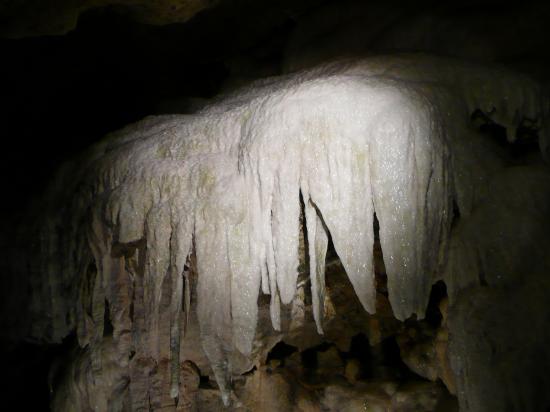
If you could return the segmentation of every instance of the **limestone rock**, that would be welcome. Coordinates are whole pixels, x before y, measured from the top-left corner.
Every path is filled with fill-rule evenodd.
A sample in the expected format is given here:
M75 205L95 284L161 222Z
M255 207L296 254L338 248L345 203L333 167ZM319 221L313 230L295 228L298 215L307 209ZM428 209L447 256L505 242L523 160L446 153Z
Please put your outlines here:
M336 374L343 374L344 370L344 363L336 346L330 346L329 348L323 351L317 352L317 356L318 370L321 374L325 373Z
M366 411L373 412L381 412L389 410L392 398L376 387L358 389L357 387L328 386L325 390L322 400L322 407L329 411L340 412L362 412Z
M352 358L347 360L345 366L344 373L346 378L351 384L355 384L361 375L362 373L360 361L357 359Z
M397 412L436 411L439 405L444 402L444 393L441 387L437 384L426 382L420 383L410 383L403 386L392 396L390 411Z
M248 379L245 388L249 395L242 397L243 402L248 405L251 410L279 411L283 410L292 411L295 403L291 397L291 389L290 384L285 377L277 373L270 373L260 370L252 379Z
M155 1L139 0L82 0L77 2L64 0L43 2L38 0L16 0L0 6L0 14L8 23L2 27L0 34L7 37L16 38L30 36L54 35L64 34L75 28L79 17L83 12L94 8L110 6L118 7L120 11L136 21L148 24L167 24L186 21L199 12L216 4L219 0L159 0Z
M175 409L177 400L195 392L197 374L186 360L196 365L211 387L198 389L197 402L219 407L209 396L217 392L225 406L237 405L232 378L252 373L245 383L258 388L264 380L271 382L264 398L275 408L288 411L298 398L280 372L283 361L267 362L269 353L280 340L316 356L319 369L307 364L313 378L305 383L323 391L326 408L338 408L342 397L353 399L349 408L365 408L365 398L377 408L391 397L383 388L349 383L344 376L344 357L357 333L367 333L375 364L371 374L394 382L397 374L384 359L392 336L407 330L410 318L424 318L433 283L443 277L449 289L449 354L461 405L475 405L474 410L502 410L508 395L501 390L515 380L512 365L527 364L519 347L522 328L518 326L513 352L505 350L507 324L489 322L504 313L512 320L516 306L538 322L524 353L534 357L545 330L543 296L548 286L537 277L549 267L548 214L550 173L540 158L535 165L510 166L499 150L466 121L473 110L482 110L515 130L524 118L539 118L544 129L547 103L537 83L509 71L423 55L398 55L335 63L292 76L264 81L212 104L194 115L148 118L106 138L60 172L31 238L38 239L30 282L34 300L29 310L35 338L58 342L75 329L84 354L76 358L64 399L87 404L91 400L82 394L101 392L95 399L141 409ZM411 367L431 379L450 373L443 361L447 336L416 323L418 330L406 337L420 344L408 351ZM396 389L390 399L395 408L433 408L441 391L430 382L421 387ZM489 392L501 396L499 407L483 409L478 378L494 376L485 360L495 356L504 369ZM524 385L517 388L518 408L545 396ZM506 291L517 290L517 304L501 312ZM472 290L483 298L471 304L463 291ZM527 369L537 377L544 370L542 362ZM314 381L318 374L332 374L330 383ZM461 214L453 226L453 199ZM526 264L525 245L536 258ZM523 289L519 276L524 273L531 279ZM335 344L325 355L320 348L328 342ZM107 374L102 387L95 375ZM182 362L192 375L182 376ZM494 314L483 305L494 303ZM472 152L484 158L472 161ZM91 378L84 371L91 364Z

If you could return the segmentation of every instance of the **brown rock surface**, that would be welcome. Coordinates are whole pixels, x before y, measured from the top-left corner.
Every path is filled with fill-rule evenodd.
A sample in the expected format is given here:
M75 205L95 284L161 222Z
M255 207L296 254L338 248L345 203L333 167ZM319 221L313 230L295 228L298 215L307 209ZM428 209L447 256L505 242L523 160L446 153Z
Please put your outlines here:
M82 13L88 10L101 7L117 7L120 11L136 21L148 24L167 24L186 21L199 12L216 4L219 0L79 0L75 1L65 0L48 1L32 0L18 0L0 4L0 13L8 23L4 26L0 32L2 36L17 38L19 37L64 34L75 28L79 17Z

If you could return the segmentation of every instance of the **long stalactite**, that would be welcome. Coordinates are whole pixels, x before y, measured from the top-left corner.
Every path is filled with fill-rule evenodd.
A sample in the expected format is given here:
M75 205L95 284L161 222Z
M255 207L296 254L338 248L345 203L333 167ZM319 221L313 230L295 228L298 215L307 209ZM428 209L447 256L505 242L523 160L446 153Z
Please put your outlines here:
M444 278L453 297L473 281L495 247L506 255L509 245L483 242L467 224L475 225L484 200L491 197L494 206L511 191L506 182L529 179L531 190L525 196L537 196L536 210L547 206L550 175L545 164L519 171L507 169L491 145L471 124L470 115L478 110L508 128L511 141L522 120L536 118L542 155L548 160L548 101L535 81L506 70L424 55L407 54L337 62L281 78L263 80L218 101L195 114L151 117L110 135L61 170L50 191L38 227L37 265L32 281L36 304L32 308L34 337L57 342L76 328L80 346L90 353L91 374L104 374L103 382L127 380L133 410L140 410L156 399L180 397L180 355L191 303L189 268L191 251L196 258L197 282L197 314L204 351L208 357L226 405L231 400L231 380L234 355L254 360L259 293L269 294L272 327L281 330L281 306L292 304L297 288L300 202L303 198L314 316L319 333L323 332L325 258L329 236L363 307L370 313L375 313L375 281L373 265L374 213L378 219L391 305L396 319L423 318L433 283ZM83 391L111 406L120 399L108 389L77 381ZM458 229L452 228L453 204L457 206L463 221ZM497 276L511 280L516 274L506 272L511 264L501 270ZM493 175L502 173L502 190L495 189ZM112 323L112 337L105 338L105 317ZM461 273L461 263L472 261L469 272ZM470 392L460 394L463 410L469 396Z

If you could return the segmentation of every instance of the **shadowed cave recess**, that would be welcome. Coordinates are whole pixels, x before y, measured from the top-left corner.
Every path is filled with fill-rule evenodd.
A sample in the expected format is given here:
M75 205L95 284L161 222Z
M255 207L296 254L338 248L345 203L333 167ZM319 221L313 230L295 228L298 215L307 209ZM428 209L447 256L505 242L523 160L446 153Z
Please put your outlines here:
M1 84L4 194L0 223L2 248L0 343L4 359L0 401L3 410L66 411L318 411L421 412L550 411L550 234L550 95L548 85L550 6L540 0L507 5L492 0L455 2L379 0L160 0L60 1L17 0L0 5Z

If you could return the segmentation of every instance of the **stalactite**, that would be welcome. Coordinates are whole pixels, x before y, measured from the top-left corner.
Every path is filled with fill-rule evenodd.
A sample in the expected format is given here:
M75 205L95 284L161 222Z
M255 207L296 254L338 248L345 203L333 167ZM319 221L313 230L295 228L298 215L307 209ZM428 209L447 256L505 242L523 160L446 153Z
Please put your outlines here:
M167 402L161 393L145 394L139 390L167 382L172 400L179 397L181 316L189 317L190 289L185 267L193 243L196 254L198 277L196 305L203 344L226 404L230 401L231 353L235 350L248 357L252 352L258 316L257 302L260 291L271 294L271 318L274 329L281 330L281 306L291 303L296 292L301 192L304 201L314 316L319 333L323 332L324 266L329 234L362 306L371 314L376 310L373 262L373 213L380 221L380 236L388 278L389 297L395 316L402 321L414 314L423 317L432 285L441 275L449 241L453 196L466 217L483 189L484 166L476 167L477 177L468 168L469 145L479 146L465 122L476 107L487 111L512 128L521 117L545 118L547 106L535 82L509 72L426 56L404 55L333 64L281 79L265 81L226 98L195 115L149 118L114 134L90 150L86 162L73 166L84 170L74 174L75 200L69 221L82 223L77 229L64 232L68 239L43 234L42 289L51 305L53 337L64 333L68 329L59 323L76 310L80 342L91 349L93 370L102 370L102 355L95 351L103 340L105 301L109 304L114 329L113 344L128 356L133 351L127 370L132 408L145 408L149 402ZM61 270L65 282L81 285L91 252L97 273L78 301L62 303L56 273ZM140 244L132 258L113 255L113 244L133 245ZM57 261L55 248L66 243L78 246L79 250L68 249L64 261ZM448 276L451 290L463 281ZM171 362L163 364L161 353L168 352ZM91 302L91 311L76 307ZM87 245L75 238L85 233ZM165 345L163 330L170 336Z

